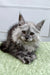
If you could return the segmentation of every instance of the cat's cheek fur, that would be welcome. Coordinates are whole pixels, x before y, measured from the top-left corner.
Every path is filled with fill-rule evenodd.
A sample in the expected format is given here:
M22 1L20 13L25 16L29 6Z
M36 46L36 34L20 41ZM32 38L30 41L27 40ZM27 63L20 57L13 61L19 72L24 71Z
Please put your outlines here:
M21 36L21 40L25 41L25 37Z
M21 35L21 31L20 28L15 28L15 29L12 33L12 38L13 42L15 42L19 39Z

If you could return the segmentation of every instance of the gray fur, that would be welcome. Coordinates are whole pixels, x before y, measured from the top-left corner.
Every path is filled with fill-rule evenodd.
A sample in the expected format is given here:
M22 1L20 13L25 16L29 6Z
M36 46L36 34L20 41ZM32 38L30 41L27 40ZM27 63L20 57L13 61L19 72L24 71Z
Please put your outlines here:
M45 21L43 21L36 25L34 23L30 22L25 22L25 21L22 15L20 13L19 15L19 19L18 24L15 25L11 28L10 29L8 32L7 40L3 42L0 48L1 48L1 50L10 54L21 60L23 63L28 64L32 62L36 57L35 53L37 49L39 46L39 31L41 28L44 22Z

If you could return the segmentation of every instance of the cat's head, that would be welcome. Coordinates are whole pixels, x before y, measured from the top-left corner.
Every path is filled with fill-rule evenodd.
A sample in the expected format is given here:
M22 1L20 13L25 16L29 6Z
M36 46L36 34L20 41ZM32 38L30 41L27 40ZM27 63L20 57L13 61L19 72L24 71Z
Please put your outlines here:
M20 39L25 42L30 42L34 40L37 40L38 35L44 23L44 20L43 20L37 24L35 25L34 23L30 22L26 22L21 14L19 14L19 19L17 31L15 28L15 33L13 35L14 39L16 42L16 38L17 37L21 36L20 37ZM14 35L16 35L16 37L15 36Z
M21 40L22 40L26 42L30 42L31 41L36 40L37 37L43 25L45 20L43 20L36 25L34 23L30 22L26 22L21 14L19 14L19 26L21 30L22 34L21 32L21 38L20 36Z

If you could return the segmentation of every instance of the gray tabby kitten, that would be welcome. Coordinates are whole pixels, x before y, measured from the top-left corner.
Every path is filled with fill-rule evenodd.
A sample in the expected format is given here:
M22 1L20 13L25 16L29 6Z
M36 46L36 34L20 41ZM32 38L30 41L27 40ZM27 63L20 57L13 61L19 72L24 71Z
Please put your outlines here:
M36 25L34 23L30 22L26 22L21 14L19 14L19 21L17 25L16 23L13 27L12 26L8 32L7 38L6 41L3 42L0 47L3 52L6 52L14 56L22 61L23 63L28 64L32 62L36 57L35 53L39 45L39 34L40 30L44 23L44 20L39 23Z

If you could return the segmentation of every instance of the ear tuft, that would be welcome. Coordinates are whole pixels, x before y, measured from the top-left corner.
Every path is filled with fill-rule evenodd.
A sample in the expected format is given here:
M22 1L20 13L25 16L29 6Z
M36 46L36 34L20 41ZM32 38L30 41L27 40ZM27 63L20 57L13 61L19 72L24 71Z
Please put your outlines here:
M24 19L21 13L19 13L19 24L21 25L25 23Z
M43 21L41 21L42 26L43 25L45 21L44 19Z
M20 22L23 17L20 12L19 15L19 20Z
M43 20L37 24L36 27L39 31L40 31L45 21L46 20Z

